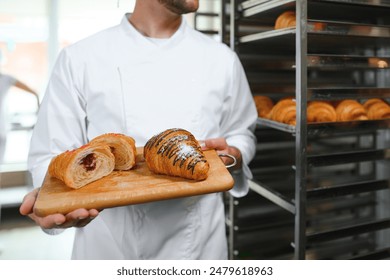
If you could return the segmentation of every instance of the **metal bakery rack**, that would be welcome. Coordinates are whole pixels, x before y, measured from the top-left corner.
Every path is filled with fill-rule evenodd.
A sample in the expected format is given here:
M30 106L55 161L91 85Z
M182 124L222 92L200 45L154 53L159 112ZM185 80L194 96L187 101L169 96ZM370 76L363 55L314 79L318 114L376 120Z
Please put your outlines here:
M249 164L254 176L250 183L250 193L244 198L229 198L229 214L227 218L230 254L231 259L390 259L390 173L390 119L314 124L306 124L306 102L313 100L329 100L354 99L360 101L375 97L390 99L390 1L381 0L277 0L223 1L222 18L225 25L221 30L230 30L229 39L230 47L237 52L243 64L254 95L266 95L275 100L291 96L295 97L297 105L297 125L293 126L258 118L256 133L258 141L256 158ZM286 10L296 11L296 27L274 30L274 24L277 17Z

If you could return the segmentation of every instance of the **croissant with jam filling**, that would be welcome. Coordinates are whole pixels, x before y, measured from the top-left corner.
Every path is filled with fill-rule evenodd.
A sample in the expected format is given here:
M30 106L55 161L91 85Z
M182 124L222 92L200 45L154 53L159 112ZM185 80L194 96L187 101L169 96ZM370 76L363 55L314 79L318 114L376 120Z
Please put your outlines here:
M154 173L181 177L196 180L202 180L206 179L208 175L209 165L204 155L198 142L191 133L183 129L168 129L156 135L149 139L144 148L144 158L149 169Z
M96 137L90 141L90 144L94 144L99 143L105 144L109 146L115 158L115 170L128 170L132 168L135 164L136 155L136 151L135 140L131 137L127 136L123 134L115 133L107 133Z
M64 152L53 158L49 166L48 171L50 175L63 181L68 187L76 189L80 188L90 183L110 174L113 170L115 166L115 158L109 146L105 144L96 144L92 145L88 144L79 148L69 151Z

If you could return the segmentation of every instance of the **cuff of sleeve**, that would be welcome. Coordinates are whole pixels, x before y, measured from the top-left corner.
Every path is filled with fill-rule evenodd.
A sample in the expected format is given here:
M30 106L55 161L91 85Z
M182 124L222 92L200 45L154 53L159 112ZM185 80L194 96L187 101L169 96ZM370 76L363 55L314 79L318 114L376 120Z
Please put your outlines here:
M256 148L254 144L252 142L248 141L244 141L239 137L233 137L226 139L229 146L233 146L239 149L241 153L243 164L245 163L248 164L253 158L255 154L255 150Z

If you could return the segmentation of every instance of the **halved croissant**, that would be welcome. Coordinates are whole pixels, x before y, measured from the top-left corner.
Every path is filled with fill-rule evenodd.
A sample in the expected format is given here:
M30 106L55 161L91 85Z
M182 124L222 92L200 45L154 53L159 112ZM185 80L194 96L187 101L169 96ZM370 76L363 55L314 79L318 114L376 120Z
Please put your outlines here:
M370 120L381 119L390 118L390 105L383 100L378 98L371 98L373 99L369 99L363 103L363 107L366 109L368 117Z
M189 179L200 180L206 179L208 175L209 165L204 155L198 142L191 133L183 129L168 129L156 135L149 139L144 148L144 157L147 165L151 171L155 173L181 177Z
M271 98L270 98L267 96L255 95L257 96L253 96L253 97L259 117L264 118L268 118L269 116L269 114L272 109L274 105L274 103Z
M296 15L295 11L286 11L279 15L275 22L274 30L275 29L279 29L283 28L292 27L296 26Z
M128 170L132 168L135 164L136 155L136 151L135 140L131 137L127 136L123 134L115 133L107 133L99 136L91 140L90 144L102 143L107 145L111 148L111 152L112 152L115 158L115 170Z
M52 159L49 166L48 171L50 175L63 181L68 186L71 188L77 189L110 174L113 170L115 165L115 159L113 154L112 154L109 146L104 144L96 144L92 145L88 144L79 148L61 153Z
M364 120L368 120L367 114L365 109L362 104L355 100L354 100L347 99L342 101L336 106L337 121L345 121Z
M309 123L330 122L335 122L337 118L337 116L335 108L328 102L322 101L312 101L308 103L307 110L307 122Z
M272 109L269 115L270 119L278 122L285 123L291 125L296 125L296 103L293 99L287 98L279 101L278 101Z

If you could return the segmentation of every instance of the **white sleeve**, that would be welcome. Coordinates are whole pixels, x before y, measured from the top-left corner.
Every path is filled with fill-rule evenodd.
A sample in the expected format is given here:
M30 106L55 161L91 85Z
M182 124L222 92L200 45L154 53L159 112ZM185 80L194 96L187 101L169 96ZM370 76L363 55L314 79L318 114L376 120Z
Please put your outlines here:
M28 168L32 175L34 187L40 187L44 179L49 164L52 157L64 151L78 147L86 143L86 123L85 102L77 88L78 81L75 79L79 79L77 71L81 71L79 68L72 65L72 61L65 50L59 55L46 91L38 116L31 140L28 161Z
M235 187L229 192L236 197L240 197L247 194L249 187L247 180L252 178L252 174L248 166L249 162L253 159L256 151L256 139L254 132L256 126L257 112L244 70L236 54L233 53L234 59L233 61L232 76L230 80L229 91L228 96L224 103L222 129L224 136L226 139L229 146L233 146L239 149L242 155L242 170L239 170L232 173L235 181Z
M10 75L4 74L2 74L3 77L6 82L6 88L8 88L14 85L17 81L18 80L14 77Z

